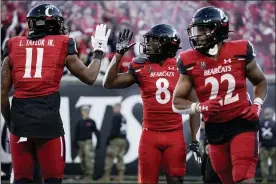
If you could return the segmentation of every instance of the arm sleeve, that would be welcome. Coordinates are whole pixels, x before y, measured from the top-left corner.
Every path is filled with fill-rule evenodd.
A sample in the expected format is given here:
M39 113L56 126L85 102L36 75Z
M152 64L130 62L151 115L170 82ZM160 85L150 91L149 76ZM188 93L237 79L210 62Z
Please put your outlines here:
M8 40L7 40L4 45L3 56L3 58L7 57L9 55L8 46Z
M78 53L76 45L76 42L71 38L69 38L67 50L67 55L74 55Z
M176 63L177 61L177 65L179 73L187 75L188 73L188 72L186 68L183 64L182 59L181 60L180 56L178 56L177 59Z
M253 45L249 40L247 44L246 59L245 57L246 64L250 63L256 56L256 55Z

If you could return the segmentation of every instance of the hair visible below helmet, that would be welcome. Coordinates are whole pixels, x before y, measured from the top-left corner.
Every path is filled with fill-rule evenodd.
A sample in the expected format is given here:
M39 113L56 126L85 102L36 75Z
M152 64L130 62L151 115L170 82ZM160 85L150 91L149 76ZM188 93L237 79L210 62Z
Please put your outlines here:
M27 16L28 25L29 29L29 35L32 34L38 35L42 34L49 35L47 34L54 35L65 34L64 19L61 12L58 8L53 5L49 4L41 4L36 6L30 10Z
M229 28L229 19L221 9L211 6L207 6L209 7L204 7L196 11L191 22L191 23L187 29L190 43L192 48L206 54L209 50L213 48L219 43L228 38Z
M152 61L161 61L166 59L169 58L175 57L178 49L180 49L180 42L181 42L179 33L171 26L166 24L158 24L149 29L150 30L143 35L144 39L144 42L142 43L141 44L143 48L143 54L147 55L148 58ZM159 40L154 44L149 40L152 38Z

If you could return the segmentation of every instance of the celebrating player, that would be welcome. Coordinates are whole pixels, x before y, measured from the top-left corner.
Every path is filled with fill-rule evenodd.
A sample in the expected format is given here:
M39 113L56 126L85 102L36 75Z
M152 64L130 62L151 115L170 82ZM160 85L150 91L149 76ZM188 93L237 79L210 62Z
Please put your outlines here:
M116 47L117 51L112 60L105 75L103 83L104 87L109 88L126 88L137 82L141 91L143 103L143 115L142 134L139 146L139 172L141 183L158 183L159 172L162 165L167 176L168 183L181 183L186 170L186 145L183 134L182 125L182 119L181 115L173 112L171 104L172 102L172 93L177 82L179 75L177 71L176 60L175 56L180 44L180 37L174 28L169 25L164 24L160 24L152 27L144 36L143 51L145 55L133 59L130 65L128 73L118 73L118 67L120 60L125 52L129 50L135 43L130 44L133 33L126 29L119 34ZM189 116L194 141L196 141L196 135L199 125L199 116ZM194 142L195 148L199 148L197 142ZM192 102L197 100L191 96Z
M60 107L60 95L58 90L65 65L70 71L74 75L87 84L92 85L96 79L99 72L102 57L107 48L107 41L111 30L106 31L106 25L98 25L95 32L95 37L92 36L92 45L94 49L93 58L91 64L87 67L78 59L77 55L76 44L73 39L65 35L64 19L59 9L53 5L47 4L42 4L31 9L27 16L29 31L28 37L22 36L12 38L6 42L1 77L1 111L11 133L10 138L12 163L14 171L14 183L29 183L33 176L34 162L33 158L36 153L45 183L61 183L65 164L65 154L64 131L59 111ZM10 111L10 106L8 93L14 84L14 93Z
M223 41L228 38L229 28L229 22L228 18L222 10L215 7L205 7L198 10L193 17L192 21L188 28L189 39L193 50L188 50L181 53L177 59L178 68L181 74L178 82L174 91L173 104L174 111L184 114L202 113L205 123L205 128L207 137L209 144L209 153L213 167L224 184L245 183L254 183L255 171L257 163L258 151L258 121L260 112L267 93L267 82L265 76L256 62L254 49L251 43L247 40L227 41ZM246 79L247 77L254 87L254 100L252 106L247 98ZM199 102L195 103L189 101L188 96L194 86Z

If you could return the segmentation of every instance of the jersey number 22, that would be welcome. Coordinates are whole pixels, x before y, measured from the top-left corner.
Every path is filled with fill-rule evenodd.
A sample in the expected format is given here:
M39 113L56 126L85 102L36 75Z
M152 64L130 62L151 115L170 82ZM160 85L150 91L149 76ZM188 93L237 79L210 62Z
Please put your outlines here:
M235 102L239 100L239 94L237 94L234 96L233 97L233 92L235 89L236 81L235 83L235 79L232 74L226 73L221 76L221 83L225 81L225 80L228 81L228 88L224 99L224 103L221 103L221 105L227 105ZM205 79L205 86L209 83L212 85L210 97L209 100L214 99L217 97L219 90L219 81L214 77L207 77L209 78Z

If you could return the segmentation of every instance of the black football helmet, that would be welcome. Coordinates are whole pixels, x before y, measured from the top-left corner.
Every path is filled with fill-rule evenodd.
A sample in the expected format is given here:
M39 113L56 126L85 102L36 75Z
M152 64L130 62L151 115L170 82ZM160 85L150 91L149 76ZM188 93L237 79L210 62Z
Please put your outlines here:
M149 29L149 31L143 35L144 39L144 42L142 43L141 44L143 48L143 53L147 56L149 60L158 62L164 60L168 58L175 57L178 49L180 49L180 42L181 42L179 33L171 26L166 24L158 24Z
M61 12L58 8L53 5L49 4L40 4L31 9L27 15L27 18L29 30L29 34L43 34L41 33L49 34L53 35L64 34L66 30L64 24L64 18Z
M205 54L208 54L208 51L214 47L217 44L228 38L229 30L229 19L221 9L211 6L207 6L209 7L204 7L198 10L197 10L192 19L191 23L187 29L190 43L192 48L197 50Z

